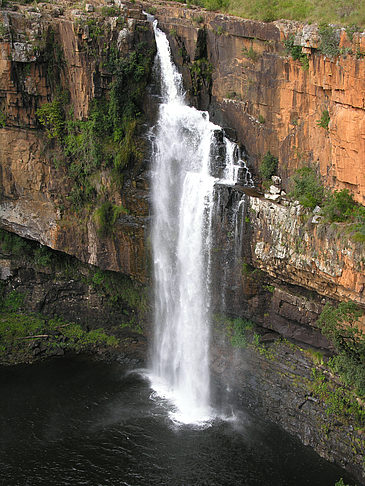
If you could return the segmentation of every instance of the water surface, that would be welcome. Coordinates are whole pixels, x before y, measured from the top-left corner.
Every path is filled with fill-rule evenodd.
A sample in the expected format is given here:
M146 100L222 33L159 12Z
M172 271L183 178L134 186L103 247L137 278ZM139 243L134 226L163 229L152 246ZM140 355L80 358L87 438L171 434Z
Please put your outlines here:
M153 395L147 380L135 373L130 373L120 365L95 362L85 356L50 360L30 366L20 366L0 369L0 484L8 486L17 485L117 485L143 486L148 485L192 485L303 486L332 486L345 473L324 460L276 427L270 426L242 413L236 422L216 420L211 426L203 429L174 425L169 418L169 405Z

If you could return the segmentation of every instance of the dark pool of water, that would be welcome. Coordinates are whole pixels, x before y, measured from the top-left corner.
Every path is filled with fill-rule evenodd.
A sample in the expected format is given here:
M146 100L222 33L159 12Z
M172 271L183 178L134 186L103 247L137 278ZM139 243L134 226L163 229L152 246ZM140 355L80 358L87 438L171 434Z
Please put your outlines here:
M242 413L237 422L215 421L209 428L201 429L174 426L169 419L166 404L151 398L151 390L147 381L137 374L130 374L120 365L95 362L86 357L56 359L32 365L0 369L0 485L134 485L203 485L318 486L333 486L338 479L346 476L341 470L323 460L276 427L261 423Z

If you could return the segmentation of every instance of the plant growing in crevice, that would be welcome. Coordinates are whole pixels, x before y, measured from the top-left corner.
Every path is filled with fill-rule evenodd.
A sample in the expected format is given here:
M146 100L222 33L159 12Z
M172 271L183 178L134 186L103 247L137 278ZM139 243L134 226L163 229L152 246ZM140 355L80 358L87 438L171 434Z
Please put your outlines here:
M101 236L105 236L110 235L113 231L114 226L117 220L121 214L126 214L128 211L122 206L118 206L114 204L109 201L105 201L100 207L95 210L94 215L94 219L96 223L98 232Z
M49 266L52 260L52 253L50 249L49 251L49 248L45 246L39 246L34 252L34 261L37 266L45 267Z
M303 69L306 70L309 68L309 61L308 56L304 53L302 51L302 47L294 44L295 40L295 36L294 35L290 35L283 41L287 54L289 54L295 60L299 60L301 64Z
M44 104L36 110L36 115L40 123L46 130L48 138L52 139L56 139L60 142L62 142L64 134L65 122L65 115L64 106L67 99L67 94L63 92L56 95L53 101Z
M4 128L6 125L6 113L1 110L0 111L0 128Z
M254 50L252 44L249 49L245 48L246 47L242 48L242 54L246 57L255 62L260 58L260 54L256 51Z
M201 92L204 86L209 90L211 86L212 78L213 67L211 63L205 58L201 58L194 61L190 66L190 73L192 81L192 92L194 96L198 96Z
M304 167L297 170L295 174L292 178L292 182L294 187L289 196L299 201L301 205L307 208L313 209L317 206L322 204L324 197L324 189L320 182L316 172L312 167Z
M67 110L68 99L64 93L58 94L52 102L44 104L37 111L39 122L45 127L48 137L55 140L65 155L65 160L57 165L66 169L72 183L72 187L67 198L73 209L77 211L84 208L90 203L94 204L97 193L92 176L101 169L111 169L112 181L118 188L122 187L125 174L131 177L140 171L145 147L141 138L143 114L143 100L145 87L152 67L154 49L148 49L145 43L140 43L128 56L121 58L119 52L113 46L103 51L106 58L105 65L113 77L109 97L104 96L97 100L91 100L88 120L79 120L75 118L72 110Z
M101 7L101 14L105 17L118 17L120 12L119 8L113 5L109 6L107 5L105 5Z
M278 158L273 155L272 155L270 151L268 151L264 156L262 159L259 169L260 174L262 178L266 181L271 180L271 177L276 174L276 173L278 166Z
M323 206L321 214L323 215L325 222L344 222L350 218L351 218L355 210L356 204L351 194L346 188L342 190L327 194L324 206Z
M363 332L358 325L358 320L363 314L354 302L342 302L336 307L326 304L317 322L322 332L334 345L338 354L332 357L329 361L329 365L335 372L339 373L345 384L354 386L361 397L365 395L365 337Z
M346 32L348 37L351 42L353 42L353 38L354 34L361 31L362 29L355 24L351 24L346 27Z
M324 128L326 130L330 129L329 128L330 117L329 113L330 112L326 109L322 111L321 119L317 120L317 126Z

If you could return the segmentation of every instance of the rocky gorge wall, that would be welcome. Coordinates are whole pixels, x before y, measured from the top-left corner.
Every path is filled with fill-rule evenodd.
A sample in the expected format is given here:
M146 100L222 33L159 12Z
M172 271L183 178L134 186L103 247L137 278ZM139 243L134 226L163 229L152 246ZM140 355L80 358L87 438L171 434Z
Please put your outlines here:
M15 290L25 294L28 310L51 315L62 315L92 328L101 321L122 340L123 353L145 359L149 309L136 303L135 294L143 293L150 280L148 153L145 135L156 114L156 90L151 84L151 67L154 49L153 33L138 4L103 5L116 10L102 11L102 4L94 3L88 12L65 5L42 4L2 10L0 77L0 227L76 258L68 263L76 269L71 275L49 262L44 267L1 250L1 270L6 293ZM259 342L251 342L247 350L236 349L221 329L215 330L211 366L222 380L233 383L241 403L259 410L316 449L322 455L341 464L363 481L363 426L354 425L349 417L327 416L328 404L314 387L311 372L316 366L305 352L308 348L328 355L333 348L315 325L325 303L351 300L365 308L364 278L365 246L351 240L340 223L331 227L314 223L311 215L284 195L273 198L237 187L222 191L214 259L219 276L227 266L225 312L231 317L252 319L258 326ZM271 24L243 20L163 2L151 6L170 39L175 60L182 71L190 99L200 108L209 109L212 119L224 126L228 135L244 146L255 180L262 155L269 150L279 158L279 172L285 192L296 168L307 162L317 166L328 188L349 188L359 202L364 202L364 78L364 59L349 55L330 60L316 51L315 28L281 21ZM100 116L103 124L113 110L109 101L114 99L113 83L120 80L119 92L126 94L121 104L138 97L138 128L127 125L118 144L100 133ZM49 137L49 128L41 124L37 110L56 101L66 104L61 120L62 138ZM240 252L232 255L232 197L245 197ZM308 56L308 70L286 54L282 40L290 32L296 33ZM110 295L109 279L99 276L98 266L122 282L115 293ZM328 130L316 125L325 109L331 114ZM100 143L101 161L95 166L90 165L90 155ZM139 91L135 92L118 70L126 69ZM115 152L129 153L125 166L120 169ZM95 135L96 146L86 147L82 134ZM355 49L365 47L363 35L354 36ZM142 44L148 63L141 64L137 48ZM70 140L84 147L82 154L74 150ZM346 34L342 33L342 45L350 46ZM336 380L326 375L327 380L336 388ZM136 332L136 322L146 324ZM109 225L101 226L101 214ZM117 120L124 124L124 111ZM147 11L151 2L142 4ZM292 340L282 343L279 337Z
M147 185L144 158L148 156L142 148L143 116L129 138L129 145L123 167L115 167L116 162L107 162L121 146L112 139L100 150L104 137L97 133L98 127L86 125L91 107L99 103L101 107L99 114L94 108L94 118L105 115L101 111L109 99L112 84L116 77L116 56L125 57L143 44L149 48L144 50L147 64L140 67L143 71L135 85L143 90L148 80L154 53L153 33L140 9L131 5L103 15L92 6L90 12L47 4L36 7L19 6L15 12L10 7L1 11L2 27L0 45L0 107L2 119L0 131L1 191L0 215L2 227L53 248L75 256L82 261L115 271L121 271L142 281L147 279L148 258L145 248L145 229L149 214ZM108 201L116 207L122 207L124 216L113 222L113 235L99 231L94 212ZM55 112L46 114L62 133L57 136L42 128L36 111L44 105ZM149 109L144 105L147 96L139 94L134 108L145 114ZM138 144L138 163L133 160L132 143ZM126 95L137 98L136 89L125 86ZM88 146L83 137L88 129L90 138L95 137ZM67 122L69 116L68 134L65 129ZM100 160L95 162L95 151Z
M343 29L338 31L339 50L342 54L332 58L321 53L318 26L284 21L265 23L194 9L189 9L177 4L163 3L156 5L156 17L169 36L177 63L182 66L186 82L191 84L191 66L198 61L197 40L200 32L204 31L206 46L204 55L212 67L209 95L195 101L205 109L209 109L214 121L236 130L237 139L246 149L256 174L262 156L269 150L279 158L279 173L287 191L290 177L298 167L309 163L318 168L326 187L350 190L358 202L364 204L365 198L365 118L364 114L365 104L365 63L361 53L365 52L365 33L356 34L352 37ZM302 47L306 61L295 60L286 52L283 41L291 36L294 40L294 44ZM317 125L324 110L328 110L330 119L327 130Z

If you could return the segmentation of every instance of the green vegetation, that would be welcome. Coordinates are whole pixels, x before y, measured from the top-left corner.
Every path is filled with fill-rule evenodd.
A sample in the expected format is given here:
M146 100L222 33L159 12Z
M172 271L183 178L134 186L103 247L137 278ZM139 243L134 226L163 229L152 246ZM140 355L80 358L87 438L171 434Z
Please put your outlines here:
M0 229L0 247L2 252L6 254L10 254L18 257L27 253L30 246L27 241L16 235L8 232L4 230Z
M309 356L315 365L323 365L324 363L324 357L322 353L320 351L312 349L313 348L309 348L305 350L305 354Z
M328 110L326 109L327 110L323 110L322 113L321 117L318 121L317 119L317 125L327 130L328 130L328 126L330 121L330 116Z
M105 17L118 17L120 12L119 8L117 7L112 5L112 6L105 5L101 7L101 14Z
M339 478L341 479L335 483L335 486L351 486L349 485L344 483L343 478Z
M125 309L129 309L129 314L139 313L141 316L148 311L148 300L145 288L140 284L119 273L107 271L97 270L94 273L89 275L87 282L98 292L106 296L106 299L109 306L121 307Z
M156 7L148 7L146 11L151 15L155 15L157 11Z
M258 122L261 124L265 124L265 120L266 121L264 117L262 116L264 115L259 114L258 118Z
M307 166L297 170L292 179L294 184L294 190L288 195L298 201L300 204L306 208L314 209L316 205L321 205L324 198L324 189L320 182L314 169Z
M3 23L4 22L0 22L0 38L2 38L7 34L7 30Z
M104 35L104 31L105 27L100 19L89 17L85 18L81 17L75 20L75 25L80 29L87 32L87 37L92 41L96 41ZM89 48L87 46L87 51L90 52L90 45ZM109 6L105 8L110 8Z
M329 57L334 57L340 54L339 48L339 44L340 38L339 34L334 27L322 23L319 27L319 33L321 38L321 42L319 48L322 53L323 54Z
M0 303L0 361L7 362L16 362L31 361L33 356L34 343L41 342L46 355L50 355L56 349L68 350L77 352L90 351L100 346L110 346L114 347L118 345L118 340L113 336L106 335L102 329L93 330L88 332L83 330L79 324L66 322L58 318L49 318L36 314L27 313L21 310L24 303L25 295L13 290L6 296L1 298Z
M322 214L326 222L344 222L351 218L354 213L357 209L356 204L351 194L346 188L342 190L327 194L325 203L322 209L321 215ZM365 215L365 207L364 209L364 217Z
M354 201L353 197L347 189L331 192L324 189L314 169L310 167L304 167L297 170L292 179L293 187L293 191L288 196L299 201L302 206L313 210L317 205L321 207L321 216L323 216L323 223L346 223L346 232L351 233L351 237L354 241L362 243L365 242L365 207L358 204Z
M6 113L4 113L0 108L0 128L2 128L6 126Z
M355 2L355 0L324 0L320 2L313 0L247 0L230 0L226 1L206 0L187 0L192 4L198 5L215 10L219 10L243 17L265 21L267 22L280 19L284 19L306 21L311 23L315 22L336 23L343 25L352 25L356 24L360 27L365 27L365 7L362 2ZM180 0L184 4L184 0Z
M365 337L363 331L358 327L357 322L362 313L353 302L342 302L336 307L326 304L318 320L318 324L322 332L334 345L338 354L331 358L328 363L331 369L340 375L345 384L353 386L359 395L365 397Z
M254 50L252 44L249 49L245 48L242 49L242 54L246 57L255 62L260 58L260 54L256 51Z
M58 93L52 102L46 103L36 110L36 114L39 121L44 127L46 130L48 138L53 139L62 140L64 134L65 124L65 120L64 105L67 100L67 95L64 93Z
M252 331L255 325L252 321L242 318L231 318L227 316L218 314L214 316L215 323L222 327L226 336L228 337L230 342L233 347L244 349L250 344Z
M13 362L31 361L33 357L31 343L42 342L44 347L45 356L52 354L53 350L58 349L67 350L75 352L87 351L91 351L100 346L115 347L118 345L118 340L114 336L110 336L104 333L102 329L98 329L89 331L84 331L79 324L71 323L67 323L58 318L48 319L40 315L15 312L10 312L4 309L0 313L0 361Z
M307 55L302 52L302 47L300 46L294 45L294 41L295 37L294 35L290 35L284 42L284 45L287 53L291 55L291 56L294 60L298 60L302 63L302 68L306 70L309 66L309 60L307 56Z
M314 367L312 373L311 389L313 394L322 400L326 406L326 414L342 422L345 421L356 421L357 427L362 428L365 426L365 411L364 409L357 399L356 395L347 387L335 384L329 377L327 373Z
M109 235L112 231L116 221L121 214L127 213L127 210L122 206L118 206L113 204L109 201L105 201L99 208L95 210L94 217L97 224L98 231L101 236L105 236Z
M278 167L278 160L279 159L274 156L268 151L264 156L262 159L261 164L259 168L259 171L262 178L266 181L270 180L273 175L275 175Z
M7 257L11 256L13 261L23 268L33 269L39 274L43 273L42 267L47 267L46 274L54 277L56 281L64 284L70 279L78 281L86 293L88 286L92 293L96 293L109 314L120 322L113 329L117 331L127 327L134 332L143 333L142 325L149 309L149 301L147 291L143 285L120 273L100 270L95 267L84 264L69 256L40 245L35 242L26 240L0 229L0 252ZM30 302L33 302L33 296L12 287L14 279L6 282L0 282L0 363L33 361L32 351L37 342L42 342L42 356L50 356L55 349L79 351L92 351L96 348L118 344L114 337L104 336L102 330L86 332L79 325L45 316L26 312Z
M26 240L14 234L9 233L4 230L0 230L0 246L1 252L23 262L24 265L32 267L36 266L38 271L43 267L49 267L55 275L61 278L80 279L85 283L95 289L100 296L105 300L105 304L112 308L121 309L129 309L129 312L143 315L148 309L148 301L144 286L119 273L99 270L95 267L82 264L70 256L50 249L35 242Z
M45 246L39 246L34 252L34 261L36 265L42 267L46 267L50 265L52 260L52 250Z
M193 17L193 21L197 23L198 24L200 24L204 22L204 17L201 15L200 15L196 17Z
M54 91L60 88L60 75L65 62L63 48L57 39L56 34L52 27L48 26L45 30L41 30L40 34L33 44L34 53L42 59L46 66L46 71L47 81ZM30 70L30 64L26 64L25 68Z
M199 58L194 61L189 67L192 81L192 92L194 96L198 96L201 92L204 87L209 90L211 86L212 78L213 67L211 63L205 58Z
M84 209L89 202L94 206L97 193L92 177L98 170L107 168L111 170L113 181L118 188L122 187L126 173L130 176L139 172L143 159L145 146L141 138L143 115L142 106L144 91L151 68L154 54L144 43L140 43L135 50L126 57L120 58L117 49L112 46L105 50L105 66L113 76L109 100L104 97L91 103L88 120L75 120L72 110L66 110L69 99L67 92L58 93L52 101L41 106L37 111L39 122L45 127L48 137L56 142L66 156L62 163L66 168L73 185L68 199L75 210Z
M204 0L204 6L207 10L211 11L215 11L220 10L226 11L229 5L229 0ZM194 3L196 2L191 2Z
M25 295L16 291L17 290L12 290L6 297L6 298L1 299L0 304L0 311L9 312L14 312L18 311L21 306L22 308L23 302L24 304Z

